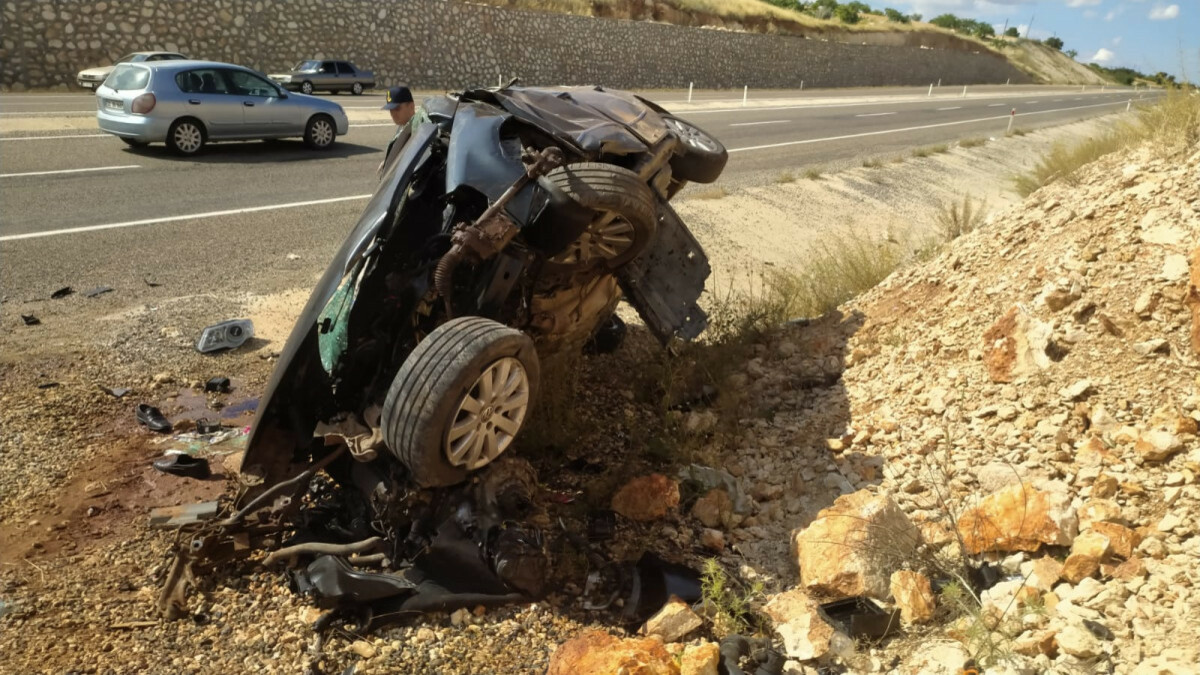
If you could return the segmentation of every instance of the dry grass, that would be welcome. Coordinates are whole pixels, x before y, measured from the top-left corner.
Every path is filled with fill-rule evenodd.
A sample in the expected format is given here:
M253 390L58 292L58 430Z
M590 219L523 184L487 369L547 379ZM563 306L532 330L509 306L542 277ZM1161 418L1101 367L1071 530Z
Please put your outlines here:
M965 234L975 230L984 224L987 214L985 201L981 201L976 205L969 195L964 195L961 202L952 201L944 205L936 215L936 221L942 237L947 241L951 241Z
M1103 134L1073 145L1057 144L1038 163L1031 172L1015 177L1015 187L1022 196L1027 196L1042 186L1059 180L1073 186L1078 183L1078 172L1084 166L1110 153L1145 142L1161 157L1169 157L1200 142L1200 98L1173 89L1160 103L1140 109L1136 120L1119 122Z
M986 138L978 137L959 140L959 147L966 148L976 147L984 144L987 140Z
M691 199L714 200L722 199L730 194L723 186L714 186L709 188L695 191L684 196Z
M822 169L818 167L816 168L812 168L805 171L804 176L806 179L813 180L820 180L823 175Z
M944 144L939 145L922 147L912 151L912 155L915 157L922 158L935 154L943 153L948 151L948 146Z
M784 171L775 177L775 182L779 184L785 184L794 182L796 179L795 175L790 171Z
M862 165L865 168L878 168L883 166L883 161L877 158L870 158L863 160Z

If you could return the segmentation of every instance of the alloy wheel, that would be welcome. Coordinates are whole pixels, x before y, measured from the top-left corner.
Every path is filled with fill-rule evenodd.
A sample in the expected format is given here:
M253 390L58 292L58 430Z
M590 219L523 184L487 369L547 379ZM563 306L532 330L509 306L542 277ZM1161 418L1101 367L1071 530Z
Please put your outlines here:
M201 131L196 125L189 122L185 122L177 125L173 135L174 144L180 152L190 154L199 150L203 142L203 136Z
M314 122L312 128L312 133L313 145L317 147L324 147L330 144L334 138L334 131L332 125L327 120L319 119Z
M623 218L613 218L609 217L593 223L564 251L550 260L555 263L572 265L585 264L598 260L609 260L614 259L625 253L634 244L636 233L633 225Z
M504 357L495 362L482 373L459 404L457 413L445 438L444 449L447 459L451 465L469 470L475 470L493 461L510 446L521 427L528 411L530 400L530 384L528 374L520 361L512 357Z
M722 149L706 134L692 126L674 118L667 118L663 120L671 130L686 144L699 149L711 152L720 152Z

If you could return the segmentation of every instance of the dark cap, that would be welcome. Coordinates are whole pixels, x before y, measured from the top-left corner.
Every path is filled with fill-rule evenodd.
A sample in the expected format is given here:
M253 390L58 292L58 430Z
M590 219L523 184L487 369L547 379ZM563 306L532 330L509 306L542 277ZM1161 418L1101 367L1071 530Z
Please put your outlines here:
M386 101L382 109L387 110L397 109L400 105L407 103L412 103L414 100L410 91L406 85L399 85L388 88Z

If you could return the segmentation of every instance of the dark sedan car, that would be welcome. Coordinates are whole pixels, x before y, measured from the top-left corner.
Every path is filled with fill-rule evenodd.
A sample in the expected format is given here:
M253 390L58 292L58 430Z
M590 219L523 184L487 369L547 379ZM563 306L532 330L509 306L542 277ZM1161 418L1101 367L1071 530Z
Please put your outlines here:
M355 95L359 95L366 89L375 87L375 77L373 72L360 69L348 61L320 60L308 60L299 62L289 73L269 74L270 78L287 89L299 91L305 94L311 94L318 90L331 92L348 91Z

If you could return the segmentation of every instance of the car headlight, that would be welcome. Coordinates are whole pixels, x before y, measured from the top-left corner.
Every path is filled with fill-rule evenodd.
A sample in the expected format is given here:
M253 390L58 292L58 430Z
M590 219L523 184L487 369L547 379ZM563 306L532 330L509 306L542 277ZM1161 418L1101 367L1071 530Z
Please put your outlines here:
M196 350L202 353L206 353L223 349L231 349L239 347L252 337L254 333L252 321L245 319L236 319L219 323L205 328L196 344Z

